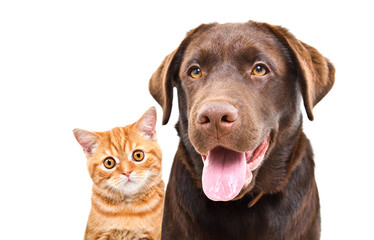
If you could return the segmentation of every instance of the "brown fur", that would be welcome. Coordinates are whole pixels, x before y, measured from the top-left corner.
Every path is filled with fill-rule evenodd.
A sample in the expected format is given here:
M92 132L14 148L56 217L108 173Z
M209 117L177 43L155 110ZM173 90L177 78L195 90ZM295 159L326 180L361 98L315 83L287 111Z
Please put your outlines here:
M78 129L74 129L74 134L86 153L88 170L93 181L91 204L91 210L86 228L85 239L111 239L115 240L126 239L160 239L160 235L164 197L164 184L161 178L161 150L156 141L154 127L156 119L155 109L151 107L138 122L125 127L118 127L106 132L90 132ZM112 169L106 169L103 165L103 161L108 157L112 157L118 161L117 165ZM144 151L146 159L137 163L132 157L132 152L139 149ZM123 182L125 178L124 173L128 173L132 182ZM154 129L146 129L151 125Z
M312 109L328 92L334 84L334 66L315 49L298 40L284 28L263 23L249 22L241 24L216 24L202 25L188 33L178 48L167 56L150 81L150 93L164 109L163 124L167 123L169 119L173 94L173 87L177 87L180 117L176 127L181 141L174 160L166 193L164 216L162 230L162 239L285 239L320 239L320 225L319 200L314 175L314 163L312 150L309 142L302 130L302 117L300 106L302 99L309 119L313 120ZM214 202L207 198L202 191L201 180L203 165L201 156L217 146L239 152L245 152L255 148L268 134L270 135L270 143L263 162L259 168L253 171L253 179L249 185L245 186L234 200L226 202ZM221 127L215 122L207 122L217 124L215 129L206 128L198 118L201 111L210 106L221 106L238 109L234 121L227 121L225 127ZM262 77L251 74L257 63L264 64L270 71ZM200 79L193 79L189 74L191 68L198 66L202 73ZM256 203L249 208L247 204L256 198ZM261 198L257 199L257 196L264 194Z

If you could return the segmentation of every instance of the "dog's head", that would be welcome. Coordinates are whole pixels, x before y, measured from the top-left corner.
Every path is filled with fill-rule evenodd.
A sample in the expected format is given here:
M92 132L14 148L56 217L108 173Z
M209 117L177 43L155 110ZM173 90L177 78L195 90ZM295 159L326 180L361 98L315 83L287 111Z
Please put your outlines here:
M239 198L256 186L263 191L275 191L280 179L284 178L288 168L291 149L283 152L285 156L269 159L272 151L278 147L291 148L292 144L288 145L281 142L294 136L293 146L301 123L300 103L302 98L309 120L313 119L312 109L330 90L334 82L334 66L316 50L298 40L284 28L263 23L249 22L241 24L216 24L202 25L188 33L186 37L175 51L168 55L150 80L150 92L163 108L163 125L168 122L172 108L173 86L178 88L181 124L185 136L202 158L199 162L194 162L194 174L199 175L202 182L202 187L207 197L213 200L226 201ZM269 169L260 171L265 167Z

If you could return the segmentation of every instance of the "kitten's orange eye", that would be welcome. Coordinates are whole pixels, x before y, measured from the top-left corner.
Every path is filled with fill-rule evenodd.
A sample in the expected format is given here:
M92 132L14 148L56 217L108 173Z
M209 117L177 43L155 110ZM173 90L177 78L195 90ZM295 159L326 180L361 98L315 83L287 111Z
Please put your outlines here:
M133 160L138 161L138 162L143 160L144 159L144 155L145 155L143 151L139 150L135 150L137 151L134 151L132 156L133 158Z
M252 73L252 75L260 76L264 76L268 72L265 66L260 64L258 64L253 68Z
M116 163L114 159L110 157L109 157L105 159L103 163L104 166L108 169L113 169L111 168L115 167Z
M190 75L192 78L197 79L201 77L202 75L201 69L197 67L193 67L190 71Z

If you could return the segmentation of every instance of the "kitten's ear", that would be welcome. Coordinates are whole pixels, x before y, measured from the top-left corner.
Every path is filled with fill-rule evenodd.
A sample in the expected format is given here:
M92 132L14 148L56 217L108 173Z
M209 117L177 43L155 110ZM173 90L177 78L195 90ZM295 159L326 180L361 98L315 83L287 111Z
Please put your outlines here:
M136 128L145 136L149 138L151 141L156 140L156 127L157 115L156 108L154 107L152 107L148 109L143 115L135 124Z
M99 140L99 136L96 134L85 130L79 129L74 129L73 132L77 141L81 145L83 149L86 154L91 155L93 154L93 152L97 146Z

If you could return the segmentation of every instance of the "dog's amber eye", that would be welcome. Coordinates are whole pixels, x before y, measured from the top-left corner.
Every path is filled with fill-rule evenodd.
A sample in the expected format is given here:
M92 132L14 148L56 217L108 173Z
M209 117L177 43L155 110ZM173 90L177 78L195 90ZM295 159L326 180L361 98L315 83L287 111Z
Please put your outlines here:
M103 163L104 167L108 169L111 169L115 167L116 163L114 159L110 157L109 157L105 159Z
M144 155L145 155L143 151L139 150L135 150L137 151L134 151L132 157L134 158L132 159L138 162L142 161L144 159Z
M202 75L201 69L196 67L194 69L193 67L190 71L190 76L195 79L197 79L201 77Z
M265 75L267 72L266 68L263 65L259 64L255 66L252 71L252 75L261 76Z

